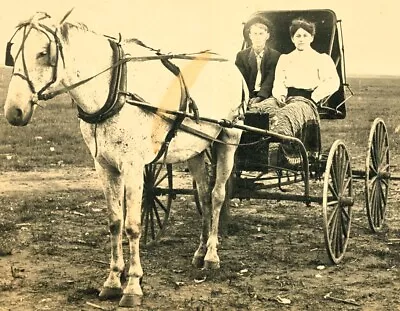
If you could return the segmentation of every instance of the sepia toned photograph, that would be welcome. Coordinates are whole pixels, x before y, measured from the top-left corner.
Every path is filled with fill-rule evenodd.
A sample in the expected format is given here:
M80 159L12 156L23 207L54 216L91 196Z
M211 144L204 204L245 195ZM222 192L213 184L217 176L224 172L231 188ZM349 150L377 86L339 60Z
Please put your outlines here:
M242 2L205 0L112 1L108 0L31 1L17 0L4 2L0 16L0 43L4 50L0 65L0 311L73 310L194 310L198 311L241 310L400 311L400 195L400 80L399 43L396 38L399 4L393 0L373 2L339 0L279 1L251 0Z

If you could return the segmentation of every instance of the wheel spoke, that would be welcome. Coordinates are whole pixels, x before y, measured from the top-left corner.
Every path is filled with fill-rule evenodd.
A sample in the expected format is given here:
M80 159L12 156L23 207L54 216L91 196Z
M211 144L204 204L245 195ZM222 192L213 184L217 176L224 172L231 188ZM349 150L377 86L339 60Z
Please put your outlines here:
M382 179L380 180L383 185L384 183L385 188L386 186L386 191L387 191L389 184L388 185L388 180L386 179Z
M336 232L337 224L337 211L338 211L337 207L336 207L329 218L328 224L328 228L330 228L330 240L332 241L334 240L334 236Z
M330 227L332 222L333 219L334 221L334 218L337 212L337 207L333 208L332 209L332 213L330 214L328 219L327 220L327 226Z
M336 244L336 254L338 258L343 252L343 242L342 227L342 223L340 214L339 214L337 227Z
M154 187L156 187L168 176L168 172L166 172L166 173L157 179L154 185Z
M375 133L372 146L371 149L371 156L373 163L374 167L377 168L378 166L379 150L379 146L377 142L377 134Z
M339 196L337 192L330 182L328 185L328 187L331 192L332 196L336 198L337 200L339 197Z
M369 192L370 198L370 205L372 206L374 203L376 195L376 185L377 179L374 179L373 183L372 181L371 184L371 188Z
M369 183L368 188L373 187L376 183L378 179L378 178L377 176L373 176L369 181Z
M327 202L327 206L333 206L338 204L340 202L336 200L334 201Z
M379 147L380 154L382 154L384 150L384 147L386 143L386 133L382 125L381 125L379 129L380 129L380 133L379 131L380 137L379 136L380 149Z
M389 150L389 146L387 145L387 141L383 141L383 144L381 148L382 152L381 152L379 161L380 163L384 163L385 161L385 159Z
M151 208L149 215L150 213L150 224L151 234L152 240L155 240L156 237L155 232L154 215L154 211L155 207L154 205L152 209Z
M351 219L349 211L346 210L346 208L342 208L341 211L343 216L346 218L347 222L350 222L350 218Z
M154 210L154 214L159 228L161 229L163 228L163 224L161 220L161 218L159 214L158 210L155 206Z
M336 194L337 193L338 195L339 191L339 190L337 182L337 178L336 175L337 177L336 169L333 163L330 172L331 170L331 172L333 188Z
M371 171L375 174L373 175L377 175L377 168L376 168L372 165L371 164L373 163L370 163L369 167L369 171Z
M346 189L349 189L350 190L351 179L349 177L348 180L347 178L343 184L343 191L342 189L343 193L342 191L343 194L346 193Z
M385 207L387 203L387 199L386 190L385 192L382 186L382 182L379 183L379 188L381 199L381 200L383 203Z
M163 165L159 164L153 166L156 168L154 170L154 181L156 181L157 180L160 173L163 167Z
M154 197L154 200L157 204L158 202L158 204L164 211L166 213L168 212L168 208L166 207L165 206L160 200L158 197Z
M339 256L337 256L338 248L338 242L339 236L338 238L339 229L338 231L339 223L339 217L338 219L337 214L336 212L335 218L334 225L332 229L332 244L333 252L336 258Z
M375 221L376 227L380 227L382 213L381 212L381 196L380 191L377 191L377 198L375 202L376 203L374 207L375 211ZM376 187L379 188L379 186Z
M345 150L343 149L341 149L341 166L340 164L341 171L341 175L340 183L342 187L341 188L340 190L342 194L343 192L343 182L344 182L347 171L349 165L349 161L348 163L345 153Z
M380 172L389 172L390 165L391 164L387 163L381 167Z
M348 239L348 220L347 222L348 218L348 216L347 212L343 212L345 213L342 213L342 220L341 218L342 230L344 239ZM347 221L346 219L344 218L347 218Z

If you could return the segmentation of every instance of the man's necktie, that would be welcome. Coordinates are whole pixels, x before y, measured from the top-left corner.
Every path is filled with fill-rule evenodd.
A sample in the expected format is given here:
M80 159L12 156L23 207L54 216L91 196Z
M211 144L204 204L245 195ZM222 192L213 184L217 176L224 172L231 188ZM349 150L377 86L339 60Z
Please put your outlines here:
M256 54L257 66L257 74L255 82L255 91L259 91L261 87L261 68L262 54Z

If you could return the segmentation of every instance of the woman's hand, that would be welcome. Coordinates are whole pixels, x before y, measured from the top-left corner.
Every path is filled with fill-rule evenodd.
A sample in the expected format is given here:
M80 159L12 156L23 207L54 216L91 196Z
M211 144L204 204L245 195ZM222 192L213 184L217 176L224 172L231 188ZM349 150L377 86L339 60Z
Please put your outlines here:
M264 100L264 98L260 97L255 97L253 98L252 98L249 100L248 107L250 107L255 104Z
M286 105L286 96L284 95L282 95L277 98L278 104L278 106L282 108L283 107Z

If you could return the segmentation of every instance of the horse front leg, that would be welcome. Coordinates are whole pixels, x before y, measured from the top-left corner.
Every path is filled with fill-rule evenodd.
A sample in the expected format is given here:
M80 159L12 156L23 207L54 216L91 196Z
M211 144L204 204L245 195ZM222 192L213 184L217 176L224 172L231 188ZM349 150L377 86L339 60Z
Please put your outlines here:
M234 163L236 147L235 145L214 144L216 159L216 165L215 184L211 194L212 205L211 226L207 243L207 252L204 261L204 268L209 269L218 269L220 266L220 260L217 251L219 242L218 241L219 220L220 212L226 196L226 184L231 174ZM229 143L239 143L241 132L233 129L229 130L226 129L221 132L220 139Z
M141 277L143 276L143 272L140 260L139 244L141 233L141 208L143 189L143 175L144 165L139 165L130 163L124 165L122 172L125 183L125 200L126 204L125 227L126 234L129 241L130 256L129 258L130 264L127 277L128 277L126 286L123 292L123 296L118 304L122 307L134 307L141 304L143 293L140 284Z
M203 267L204 263L204 258L207 252L207 242L209 234L211 222L211 198L210 191L209 178L205 162L205 154L204 152L188 160L188 167L190 172L196 183L196 186L202 210L202 229L200 237L200 243L198 249L196 250L192 260L192 265L198 268Z
M111 250L110 271L108 276L99 295L100 299L113 299L121 297L122 293L121 282L121 276L124 271L124 264L122 244L123 211L124 207L123 194L123 185L120 174L112 169L108 170L103 168L96 162L96 169L103 184L104 192L108 209L109 227L111 246Z

